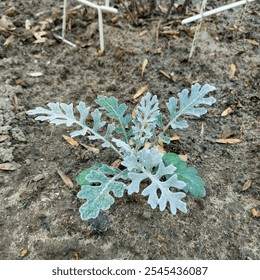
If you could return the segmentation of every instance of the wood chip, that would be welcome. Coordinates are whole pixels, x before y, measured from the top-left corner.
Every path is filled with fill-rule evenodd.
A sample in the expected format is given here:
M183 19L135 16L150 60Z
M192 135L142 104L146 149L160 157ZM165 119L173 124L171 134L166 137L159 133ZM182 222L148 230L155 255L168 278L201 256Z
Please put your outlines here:
M236 68L236 64L231 64L230 67L230 69L228 73L228 78L231 79L233 78L236 72L237 66Z
M142 95L145 91L147 91L149 86L147 84L145 85L140 88L139 89L135 94L134 93L133 99L135 99Z
M148 64L148 60L146 59L145 58L142 64L142 70L141 68L142 72L141 70L141 76L143 76L145 70Z
M47 41L47 37L44 37L48 34L47 33L46 31L38 31L40 32L36 32L33 34L36 39L37 40L32 43L37 44L43 43Z
M162 140L158 140L158 146L159 144L162 148L164 146L164 142Z
M163 35L164 35L168 36L166 35L171 35L176 36L180 34L181 33L177 30L165 30L161 32L159 33Z
M173 78L171 74L166 72L162 70L160 70L159 73L163 75L170 80L174 79Z
M252 45L257 46L259 46L259 44L256 40L252 39L248 39L247 41Z
M182 26L181 29L183 31L190 37L193 37L195 35L196 27L197 26L186 27L188 26ZM201 26L202 27L200 28L205 30L205 27Z
M151 143L150 142L146 142L144 146L147 150L148 149L151 147Z
M118 168L121 164L121 161L122 160L118 159L112 163L111 166L112 167Z
M5 41L3 45L3 46L7 46L12 44L13 43L15 38L14 37L13 35L10 35Z
M12 22L9 17L8 17L4 15L0 18L0 32L13 31L17 28L15 26Z
M241 201L254 204L258 206L260 206L260 200L259 200L252 198L242 198Z
M221 116L224 117L229 115L234 111L233 106L230 106L222 112Z
M115 16L111 18L111 22L115 24L116 23L118 22L119 18L119 16Z
M174 136L173 136L169 139L172 141L179 141L180 140L180 136L176 135Z
M32 181L37 182L45 178L45 175L43 174L39 174L35 176L34 176L32 180Z
M73 184L72 182L67 175L65 175L62 171L58 170L58 173L61 178L66 185L70 188L73 188Z
M134 108L131 115L133 119L136 115L138 106L140 105L138 103Z
M253 180L247 180L244 184L242 188L242 191L246 191L247 190L251 187L252 181Z
M162 147L164 146L159 145L155 146L155 147L160 154L164 155L166 152L164 148Z
M20 249L20 256L23 257L27 256L28 255L30 251L26 249L22 249L21 251Z
M70 137L65 135L62 135L63 138L71 145L77 147L79 146L79 143L77 141Z
M3 163L1 164L0 165L0 170L8 171L12 171L17 169L18 168L16 164L10 163Z
M8 135L0 135L0 142L3 142L9 139L11 137Z
M43 73L41 72L29 72L31 73L26 74L32 77L39 77L43 75Z
M144 30L140 32L139 35L141 37L143 37L148 31L149 30Z
M97 154L101 151L99 149L82 143L79 143L80 145L86 149L88 149L86 150L95 153L93 154Z
M188 155L186 154L184 155L179 155L180 159L184 161L187 161L188 159Z
M215 141L216 143L225 144L234 144L241 143L242 141L241 139L229 138L225 139L216 139Z
M251 210L253 217L259 218L260 216L260 210L258 210L255 208L254 208Z

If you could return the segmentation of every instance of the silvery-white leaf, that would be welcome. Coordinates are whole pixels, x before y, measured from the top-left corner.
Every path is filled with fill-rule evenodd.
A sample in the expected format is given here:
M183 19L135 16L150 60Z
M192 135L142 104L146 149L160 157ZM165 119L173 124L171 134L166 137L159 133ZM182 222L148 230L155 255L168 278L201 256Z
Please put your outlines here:
M112 139L112 140L116 145L125 156L131 155L133 152L132 147L131 149L130 145L123 141L119 139L113 138Z
M87 200L80 208L81 217L83 220L87 220L91 218L96 218L101 210L105 210L109 209L114 202L114 198L111 194L112 192L115 197L122 197L125 189L127 188L127 185L120 179L124 179L126 176L125 171L121 171L115 167L114 169L108 166L103 165L97 170L91 170L89 174L86 176L86 180L90 183L87 185L83 185L80 192L78 194L78 198L85 199Z
M215 87L208 84L205 84L202 88L200 84L196 83L197 84L192 85L190 94L186 88L178 94L179 102L175 97L171 97L166 104L171 116L171 120L167 127L171 126L173 129L178 128L185 128L188 126L186 121L182 120L178 120L179 117L183 115L190 115L199 117L207 112L206 108L200 107L196 107L203 104L210 105L217 101L212 97L203 97L207 94L215 89Z
M162 155L155 149L148 149L144 148L139 151L137 157L133 154L126 157L122 163L123 166L126 166L129 171L128 176L131 181L130 185L128 187L128 193L131 194L134 192L140 192L141 183L145 180L149 178L150 184L144 188L141 195L148 196L148 202L153 209L158 205L161 211L165 209L167 202L169 202L171 211L175 215L178 208L180 211L187 212L186 205L181 199L185 197L185 193L181 193L177 195L172 189L183 189L187 185L183 182L177 179L177 175L173 172L177 169L172 165L165 166L162 160ZM165 176L171 174L172 176L166 180ZM158 190L160 190L160 195L158 195Z
M136 111L136 115L134 119L133 120L133 128L132 126L134 136L132 140L136 143L140 143L142 145L144 145L147 140L154 136L155 136L155 128L157 124L157 120L160 114L159 110L157 97L156 95L151 98L151 95L148 91L147 94L142 98L141 102L141 106L138 106Z
M105 127L106 122L105 121L101 121L101 119L102 113L97 109L95 109L91 114L92 117L94 122L93 129L96 132L100 130L104 125Z

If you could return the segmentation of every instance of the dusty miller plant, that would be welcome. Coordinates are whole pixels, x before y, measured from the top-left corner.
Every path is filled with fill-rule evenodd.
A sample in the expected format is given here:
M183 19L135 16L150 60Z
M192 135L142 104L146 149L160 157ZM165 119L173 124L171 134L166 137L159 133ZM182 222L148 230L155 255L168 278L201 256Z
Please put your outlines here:
M169 205L171 213L175 215L178 209L183 212L187 212L186 204L183 200L187 192L196 197L205 197L205 189L203 180L198 176L195 168L189 166L174 153L161 154L157 148L159 140L164 143L169 144L170 140L169 129L183 129L188 127L188 122L182 118L186 115L199 117L208 111L200 105L212 105L216 100L212 97L204 97L216 88L208 84L202 86L197 83L191 86L191 91L185 89L178 94L178 99L172 96L166 104L170 117L164 118L159 109L158 99L156 95L152 96L149 92L142 98L134 117L126 113L127 108L126 104L118 105L118 100L114 97L99 96L94 102L101 107L91 112L84 102L80 102L76 107L78 113L75 117L73 104L57 103L48 103L49 110L41 107L28 111L28 115L38 115L35 120L48 121L56 125L66 124L68 126L77 125L81 128L72 132L70 137L87 136L90 141L100 140L103 147L112 149L122 160L120 168L112 167L105 164L94 164L81 172L77 178L77 183L82 186L77 197L87 200L79 209L83 220L97 217L101 210L107 210L114 202L114 197L122 197L126 190L129 195L136 192L148 197L148 202L154 210L158 205L162 212ZM101 110L105 112L107 117L113 120L109 122L103 119Z

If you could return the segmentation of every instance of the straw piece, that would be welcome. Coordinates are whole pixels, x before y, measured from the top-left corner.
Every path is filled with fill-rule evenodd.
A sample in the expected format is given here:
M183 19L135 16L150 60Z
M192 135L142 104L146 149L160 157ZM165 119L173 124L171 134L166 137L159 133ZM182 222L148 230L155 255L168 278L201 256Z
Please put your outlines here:
M203 19L203 17L201 16L200 21L197 25L196 28L195 33L192 44L189 56L189 61L192 57L193 53L195 49L196 43L196 41L198 37ZM208 0L203 0L202 3L200 10L200 15L204 15L203 14L203 13L206 7L207 1Z

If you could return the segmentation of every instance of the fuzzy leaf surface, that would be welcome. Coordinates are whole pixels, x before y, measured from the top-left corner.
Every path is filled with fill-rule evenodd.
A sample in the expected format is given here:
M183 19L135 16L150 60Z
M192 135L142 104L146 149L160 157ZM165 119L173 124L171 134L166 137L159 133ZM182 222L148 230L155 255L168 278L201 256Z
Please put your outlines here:
M41 121L48 121L56 125L66 124L68 126L72 126L70 125L76 124L80 125L82 128L82 130L73 132L70 136L85 135L87 131L86 123L86 119L89 113L90 107L86 107L84 102L80 102L77 108L80 114L80 120L77 120L73 112L73 104L68 105L64 103L60 103L56 102L58 103L48 103L47 105L50 109L50 110L40 107L38 107L35 109L27 111L27 114L32 115L41 115L37 117L34 119Z
M160 112L159 113L158 100L156 95L152 97L150 93L148 91L147 93L141 100L140 106L137 107L135 119L134 117L133 122L134 126L132 127L134 135L133 140L137 143L141 143L141 145L144 145L147 140L154 136L155 136L155 130L159 116Z
M166 130L170 125L174 129L179 128L181 129L189 127L186 120L178 120L179 116L188 115L199 117L208 111L203 107L197 107L200 105L211 105L216 102L216 99L212 97L206 97L204 96L215 89L215 87L208 84L202 86L197 83L191 86L191 91L189 94L189 90L185 89L178 94L179 100L172 96L166 104L168 109L170 113L171 119L169 123L166 127Z
M90 107L86 107L85 102L81 102L76 107L79 113L79 119L76 118L73 112L73 104L68 105L64 103L50 103L47 105L50 109L50 110L40 107L38 107L35 109L27 111L27 114L32 115L41 115L35 118L36 120L45 121L58 125L65 124L69 126L76 124L82 127L82 129L74 131L70 134L71 137L75 137L81 135L85 136L88 131L91 134L87 136L91 140L100 140L103 142L102 147L110 147L121 156L117 149L113 146L111 142L112 138L112 134L115 130L115 124L111 123L107 124L106 122L101 120L102 113L96 108L91 114L93 121L93 127L91 128L86 122L90 111ZM101 130L106 130L104 135L99 132Z
M116 133L123 134L126 142L128 142L129 135L131 134L131 131L126 131L126 127L129 123L131 119L131 115L129 114L124 115L127 109L127 108L126 104L124 104L118 105L118 101L119 100L114 97L98 96L98 98L94 101L103 108L107 112L107 116L114 119L118 122L120 126L115 129Z
M96 218L99 214L101 210L105 210L109 209L114 202L114 197L109 193L112 192L115 197L122 197L125 189L128 187L122 180L126 179L127 170L121 171L116 168L112 168L106 165L102 165L97 171L92 169L85 179L89 184L81 186L81 190L78 194L78 198L84 199L88 200L79 208L82 220L87 220L91 218Z
M175 166L176 170L175 169L175 173L177 176L178 180L182 181L186 183L186 186L182 189L186 192L190 192L194 197L204 197L206 194L204 180L203 182L202 178L197 175L197 171L195 168L191 167L187 167L187 163L184 161L182 161L178 155L173 153L166 153L163 157L163 161L166 166L171 165L171 164ZM170 178L171 176L170 174L165 177Z
M144 148L138 152L138 156L132 155L126 157L122 163L129 171L128 176L131 181L130 185L128 187L128 193L131 194L134 192L139 192L140 190L141 182L149 178L150 184L140 193L144 196L148 196L148 202L154 210L158 206L162 212L166 207L168 201L169 203L171 212L175 215L178 209L183 212L187 213L186 203L181 200L186 196L184 192L173 192L172 189L183 189L187 185L183 182L178 180L176 174L165 180L165 175L174 173L175 167L172 165L165 166L162 160L162 155L155 149L148 149ZM160 190L160 194L158 194L158 190Z
M82 170L78 176L76 177L76 181L78 185L82 186L84 185L88 185L92 183L86 180L86 176L89 175L92 170L96 170L102 166L102 165L98 163L94 163L92 166L86 169Z

